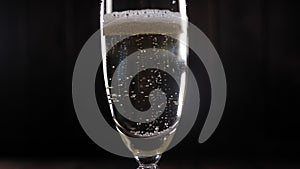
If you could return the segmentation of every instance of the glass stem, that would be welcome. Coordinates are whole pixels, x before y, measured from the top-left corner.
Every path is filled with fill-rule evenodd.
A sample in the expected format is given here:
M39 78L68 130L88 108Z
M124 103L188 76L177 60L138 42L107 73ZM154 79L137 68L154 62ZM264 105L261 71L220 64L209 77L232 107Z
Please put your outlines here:
M139 164L139 167L136 169L159 169L158 165L157 164L161 157L161 154L158 154L158 155L147 157L143 157L135 156L135 158Z

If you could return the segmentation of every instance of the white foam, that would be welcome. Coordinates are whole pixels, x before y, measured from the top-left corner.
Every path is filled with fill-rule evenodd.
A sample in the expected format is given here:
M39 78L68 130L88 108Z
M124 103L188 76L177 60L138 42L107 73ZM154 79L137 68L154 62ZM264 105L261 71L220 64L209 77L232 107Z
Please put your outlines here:
M173 12L166 10L152 10L149 9L145 10L133 10L120 12L116 12L104 15L104 34L107 35L138 34L145 33L168 34L177 34L182 33L182 27L181 25L182 21L181 14L177 12Z

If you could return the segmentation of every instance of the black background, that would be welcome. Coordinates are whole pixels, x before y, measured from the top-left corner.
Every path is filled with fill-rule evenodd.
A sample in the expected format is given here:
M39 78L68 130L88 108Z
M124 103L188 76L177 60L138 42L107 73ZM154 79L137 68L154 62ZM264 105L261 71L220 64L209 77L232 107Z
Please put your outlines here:
M211 40L219 54L223 63L227 77L228 95L224 114L219 126L211 138L204 144L196 143L203 123L205 119L199 118L191 133L177 147L166 153L166 158L175 159L196 159L196 157L208 157L224 159L239 158L269 159L273 160L280 159L288 160L298 158L300 151L299 123L300 83L299 75L300 71L299 38L299 7L295 1L278 0L273 1L269 0L188 0L188 14L191 22L198 26ZM81 127L77 119L72 102L72 73L78 55L83 45L92 34L99 29L99 1L58 0L44 1L25 0L20 2L4 0L0 2L0 157L5 158L99 158L122 159L103 150L90 140ZM202 67L198 67L199 62L194 61L191 56L190 65L194 70L198 68L200 77L207 78ZM207 95L204 85L203 96ZM205 111L206 107L200 109Z

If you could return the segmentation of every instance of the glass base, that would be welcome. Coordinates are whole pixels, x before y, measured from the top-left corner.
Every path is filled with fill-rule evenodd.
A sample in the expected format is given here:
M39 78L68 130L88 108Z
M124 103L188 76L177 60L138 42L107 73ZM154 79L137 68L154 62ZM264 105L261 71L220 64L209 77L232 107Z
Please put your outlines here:
M158 165L154 164L155 165L145 165L141 166L141 165L136 169L159 169Z
M154 156L148 157L141 157L135 156L135 158L139 164L139 167L136 169L159 169L159 168L157 164L161 157L161 155L159 154Z

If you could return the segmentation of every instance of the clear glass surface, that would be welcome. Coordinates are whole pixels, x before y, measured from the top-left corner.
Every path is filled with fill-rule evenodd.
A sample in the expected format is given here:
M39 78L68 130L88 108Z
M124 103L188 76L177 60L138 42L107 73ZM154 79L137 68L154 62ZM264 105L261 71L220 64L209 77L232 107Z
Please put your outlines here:
M157 163L160 159L162 154L168 147L175 133L181 116L184 99L186 82L186 74L188 51L187 47L186 4L184 0L132 0L128 1L122 0L105 0L101 2L100 21L104 79L106 88L106 92L112 116L115 122L118 131L124 143L133 154L139 165L139 169L154 169L158 168Z

